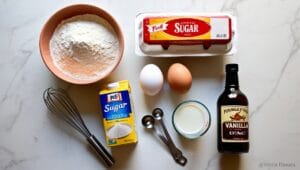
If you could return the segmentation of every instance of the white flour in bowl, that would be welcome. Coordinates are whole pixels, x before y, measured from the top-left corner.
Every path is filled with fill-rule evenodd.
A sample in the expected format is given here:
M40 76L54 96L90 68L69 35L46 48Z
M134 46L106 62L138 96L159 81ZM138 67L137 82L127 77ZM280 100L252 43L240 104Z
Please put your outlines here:
M118 61L119 49L119 41L111 25L104 19L96 15L88 14L83 15L79 15L68 19L59 24L52 36L50 43L50 53L55 66L65 74L75 79L82 80L92 80L109 72Z

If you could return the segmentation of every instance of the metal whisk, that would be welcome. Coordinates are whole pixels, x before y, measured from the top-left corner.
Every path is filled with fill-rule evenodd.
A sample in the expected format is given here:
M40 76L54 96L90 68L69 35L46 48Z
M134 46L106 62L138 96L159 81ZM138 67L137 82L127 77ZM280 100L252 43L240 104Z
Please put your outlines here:
M94 135L90 133L90 132L86 126L77 108L65 90L61 89L60 89L49 88L44 91L43 96L44 101L48 109L54 114L59 117L79 132L84 136L85 136L87 140L90 144L101 157L107 167L109 167L113 165L115 161L111 155L97 139Z

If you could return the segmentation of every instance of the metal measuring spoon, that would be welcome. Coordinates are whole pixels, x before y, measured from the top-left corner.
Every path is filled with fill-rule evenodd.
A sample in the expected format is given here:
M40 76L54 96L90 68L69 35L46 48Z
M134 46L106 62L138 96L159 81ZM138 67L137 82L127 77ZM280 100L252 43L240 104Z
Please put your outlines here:
M162 109L158 108L155 108L152 112L152 114L155 120L158 120L160 124L162 127L164 133L166 137L168 142L168 146L171 153L176 162L183 166L187 163L187 158L185 158L182 154L182 153L175 145L168 132L163 120L163 113Z
M145 128L149 129L153 129L158 137L161 139L164 144L168 145L167 140L163 135L159 133L157 129L155 127L155 118L154 120L153 116L149 115L147 115L143 117L142 120L142 124Z

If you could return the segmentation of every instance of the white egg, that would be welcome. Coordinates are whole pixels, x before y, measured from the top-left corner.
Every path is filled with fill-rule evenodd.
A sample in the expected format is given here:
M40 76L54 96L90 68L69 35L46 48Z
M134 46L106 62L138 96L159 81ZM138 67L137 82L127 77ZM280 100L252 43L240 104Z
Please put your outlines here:
M149 64L145 66L144 66L140 73L140 84L145 94L152 96L156 95L162 89L163 85L163 75L159 67L153 64Z

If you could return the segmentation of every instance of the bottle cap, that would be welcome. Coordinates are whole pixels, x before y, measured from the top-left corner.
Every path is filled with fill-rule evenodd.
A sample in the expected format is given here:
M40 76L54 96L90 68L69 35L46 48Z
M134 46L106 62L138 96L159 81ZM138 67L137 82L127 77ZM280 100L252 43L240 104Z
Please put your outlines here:
M238 72L238 64L227 64L226 67L226 72Z

